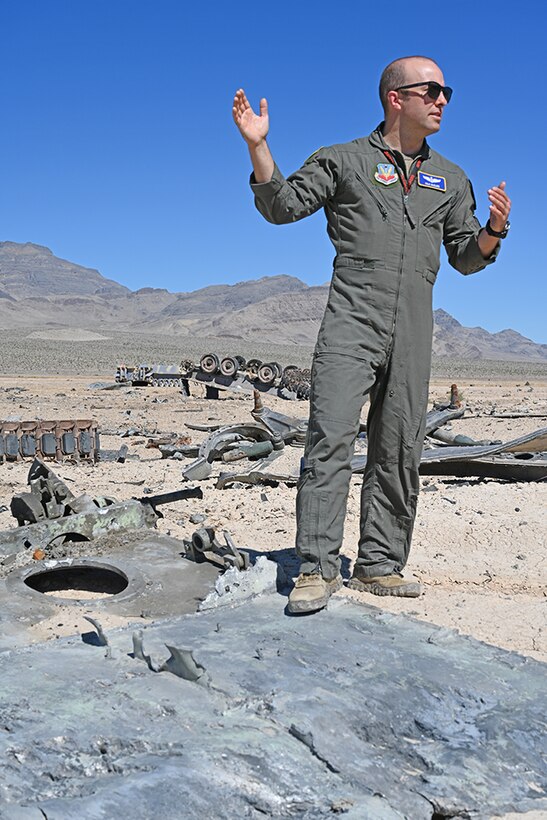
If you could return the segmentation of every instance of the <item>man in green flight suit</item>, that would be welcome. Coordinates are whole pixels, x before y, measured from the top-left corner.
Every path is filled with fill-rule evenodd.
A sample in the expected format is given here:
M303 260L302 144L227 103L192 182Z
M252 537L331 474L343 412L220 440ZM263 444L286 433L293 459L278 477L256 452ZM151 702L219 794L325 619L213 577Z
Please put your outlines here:
M260 100L260 115L254 113L242 89L235 94L233 118L248 146L254 171L251 182L257 208L268 221L278 224L294 222L324 207L330 238L336 250L331 288L314 355L308 436L297 498L297 551L301 560L301 572L289 597L289 612L300 613L320 610L342 583L339 558L351 471L350 463L363 405L369 393L368 455L361 500L361 524L358 555L349 586L379 595L419 596L420 585L401 576L408 557L419 489L419 464L425 428L432 340L432 289L440 263L440 245L444 244L451 265L464 275L479 271L496 259L500 239L507 235L510 204L503 182L489 190L490 216L483 229L474 215L476 205L471 186L463 170L431 149L424 138L439 131L444 110L452 94L437 63L427 57L405 57L388 64L379 82L385 121L367 137L318 150L296 173L285 179L274 162L266 141L269 125L266 99Z

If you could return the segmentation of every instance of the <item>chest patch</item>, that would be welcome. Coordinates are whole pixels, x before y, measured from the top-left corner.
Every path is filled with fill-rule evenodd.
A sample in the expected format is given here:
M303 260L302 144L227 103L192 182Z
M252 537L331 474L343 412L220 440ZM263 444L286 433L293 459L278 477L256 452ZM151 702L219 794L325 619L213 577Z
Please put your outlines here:
M388 186L397 182L398 178L394 165L390 164L378 163L376 172L374 174L374 179L382 185Z
M420 171L417 178L417 182L419 186L433 189L445 192L447 189L446 178L429 174L425 172Z

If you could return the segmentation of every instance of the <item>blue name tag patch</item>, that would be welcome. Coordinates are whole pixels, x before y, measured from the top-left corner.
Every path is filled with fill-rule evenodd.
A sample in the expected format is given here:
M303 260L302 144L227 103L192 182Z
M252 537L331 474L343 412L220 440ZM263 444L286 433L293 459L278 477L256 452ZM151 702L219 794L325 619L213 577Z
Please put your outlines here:
M419 186L430 188L441 191L446 191L446 178L439 176L429 174L425 172L419 171L418 174L417 182Z

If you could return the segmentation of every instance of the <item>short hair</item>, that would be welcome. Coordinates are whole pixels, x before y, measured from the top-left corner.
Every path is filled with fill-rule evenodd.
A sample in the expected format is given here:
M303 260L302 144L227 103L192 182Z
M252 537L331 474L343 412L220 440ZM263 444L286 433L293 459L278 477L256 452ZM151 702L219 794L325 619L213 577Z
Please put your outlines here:
M380 79L379 90L380 99L385 112L387 109L387 95L389 91L394 90L405 84L406 79L405 62L412 59L417 59L426 60L438 65L432 58L421 55L413 55L405 57L398 58L390 63L383 71Z

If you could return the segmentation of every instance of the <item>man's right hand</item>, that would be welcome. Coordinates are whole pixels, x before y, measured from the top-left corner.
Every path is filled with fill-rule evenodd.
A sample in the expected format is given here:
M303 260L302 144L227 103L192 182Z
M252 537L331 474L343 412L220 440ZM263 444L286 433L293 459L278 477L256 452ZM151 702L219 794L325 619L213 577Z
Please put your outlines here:
M264 97L260 101L260 115L255 114L242 88L235 93L232 112L235 123L244 139L250 148L257 148L265 139L269 129L269 122L267 101Z

